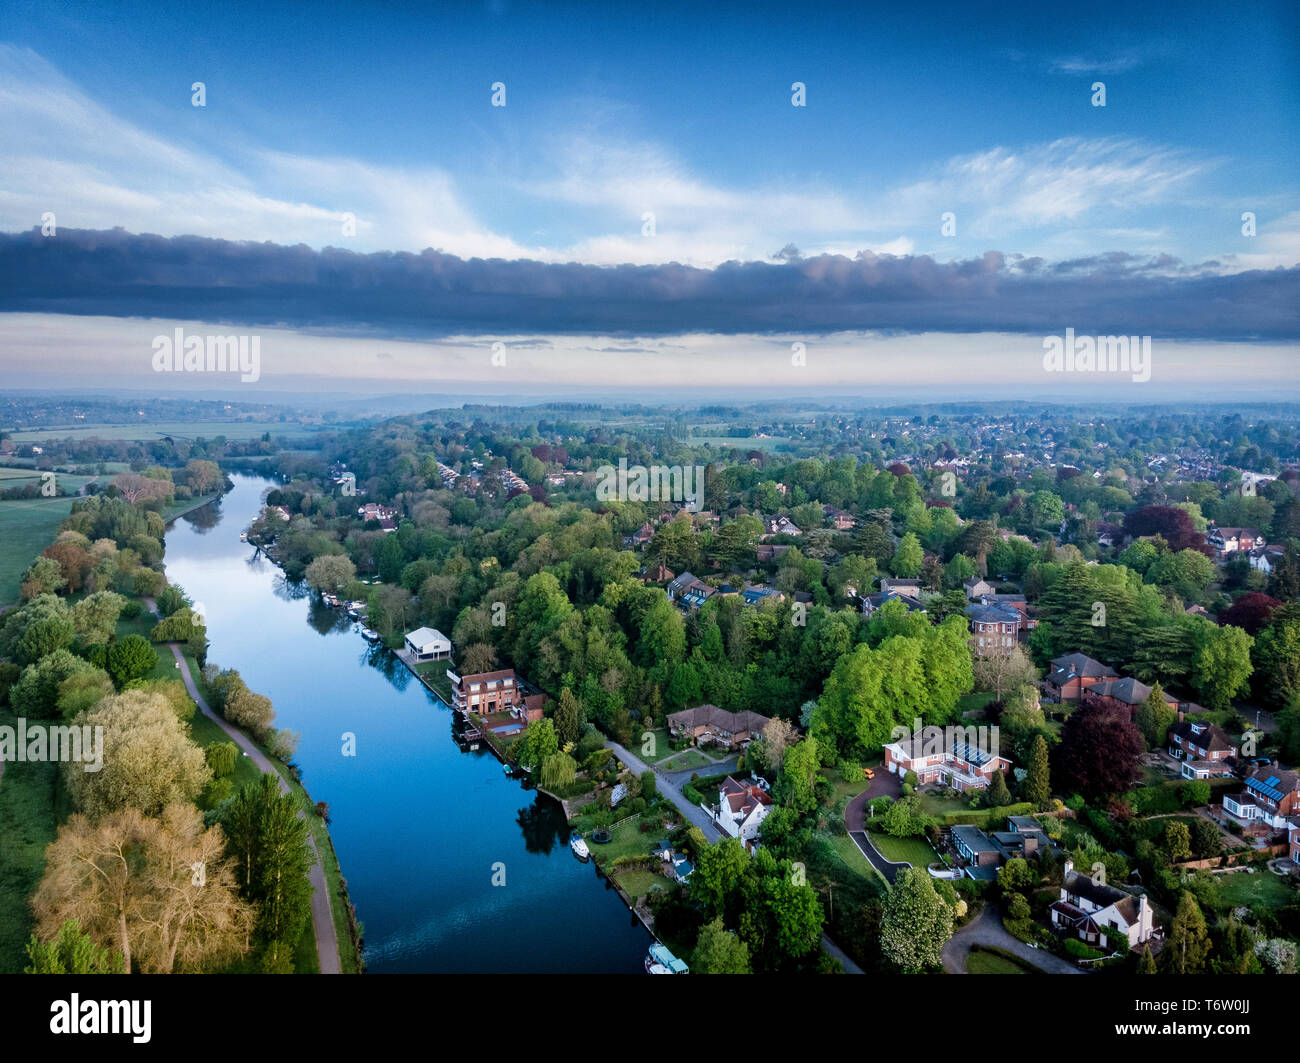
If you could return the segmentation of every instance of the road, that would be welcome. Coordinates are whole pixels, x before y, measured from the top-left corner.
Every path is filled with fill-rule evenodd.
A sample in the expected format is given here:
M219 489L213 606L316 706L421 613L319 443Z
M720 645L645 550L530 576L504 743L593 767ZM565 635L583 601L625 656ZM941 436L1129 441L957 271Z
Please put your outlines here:
M1002 924L1001 916L993 905L989 903L975 919L955 933L944 946L941 954L944 967L948 973L965 973L965 963L972 946L977 944L1000 948L1016 956L1037 969L1052 974L1081 974L1085 973L1074 964L1043 949L1034 949L1010 934Z
M704 810L690 802L669 775L656 771L658 791L675 805L693 825L700 827L708 841L717 842L725 835ZM862 970L828 935L822 933L822 944L828 953L840 961L846 974L864 974ZM619 744L610 740L609 746L628 769L639 775L651 769L646 763ZM717 770L727 770L724 766Z
M314 860L308 875L313 889L311 906L313 927L319 959L320 974L341 974L337 933L333 917L330 892L313 834L309 829L306 840ZM242 732L212 710L199 692L178 645L171 642L170 647L186 689L202 713L218 725L254 763L262 773L275 773L282 793L290 793L290 786L265 754ZM156 604L151 598L143 599L152 613L159 616ZM299 810L300 819L306 817L306 810Z

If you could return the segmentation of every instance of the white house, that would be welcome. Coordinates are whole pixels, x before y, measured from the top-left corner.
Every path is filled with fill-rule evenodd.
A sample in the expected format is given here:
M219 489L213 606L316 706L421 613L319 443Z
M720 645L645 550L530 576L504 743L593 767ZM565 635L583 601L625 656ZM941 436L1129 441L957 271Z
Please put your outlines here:
M1108 927L1122 932L1127 938L1130 949L1147 942L1154 933L1152 909L1145 895L1134 895L1074 870L1072 859L1064 862L1064 879L1059 899L1050 905L1051 921L1054 926L1072 930L1087 944L1105 946L1104 929Z
M760 832L760 825L773 808L773 801L766 791L751 781L741 782L728 776L721 785L719 791L719 811L717 819L718 826L729 835L745 842L752 841Z
M423 627L405 635L405 644L408 651L419 661L428 661L450 659L452 652L452 642L438 630Z

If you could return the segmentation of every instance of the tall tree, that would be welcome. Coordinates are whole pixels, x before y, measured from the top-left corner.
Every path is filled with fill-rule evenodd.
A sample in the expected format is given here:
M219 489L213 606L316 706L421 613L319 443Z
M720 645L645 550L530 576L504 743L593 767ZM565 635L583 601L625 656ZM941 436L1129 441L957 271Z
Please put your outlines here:
M938 893L928 872L922 868L908 868L900 872L885 901L880 940L883 956L906 973L921 973L940 967L942 947L953 934L954 911Z
M1205 971L1210 945L1210 940L1204 916L1194 896L1188 891L1183 891L1170 930L1169 935L1160 957L1165 973L1176 974L1197 974Z
M701 928L691 962L692 972L700 974L750 974L749 947L734 933L726 929L721 918L716 918Z
M1031 802L1040 809L1046 806L1051 796L1051 788L1048 749L1046 740L1041 734L1034 737L1028 764L1027 773L1022 785L1022 792L1024 799Z
M1139 759L1145 751L1142 735L1131 721L1127 708L1093 702L1078 708L1065 720L1052 769L1058 787L1064 792L1079 792L1090 799L1127 790L1140 775Z

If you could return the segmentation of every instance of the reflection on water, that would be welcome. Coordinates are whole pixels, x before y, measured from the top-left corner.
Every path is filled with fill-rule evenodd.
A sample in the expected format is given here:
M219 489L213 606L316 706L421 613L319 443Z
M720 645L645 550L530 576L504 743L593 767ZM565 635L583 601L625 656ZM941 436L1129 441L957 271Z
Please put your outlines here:
M216 500L212 503L191 511L178 519L186 523L195 534L200 535L205 534L217 526L221 519L220 500Z
M302 734L297 756L313 798L331 806L331 835L359 918L366 926L366 961L374 972L639 972L649 936L613 892L567 849L568 829L558 804L506 776L486 746L468 752L455 738L455 716L388 651L368 644L344 614L324 607L302 582L289 583L278 568L238 537L258 513L266 481L239 475L221 506L204 507L211 519L177 521L167 533L167 576L206 606L211 662L238 669L251 688L272 698L279 726ZM355 755L344 755L344 733L355 735Z

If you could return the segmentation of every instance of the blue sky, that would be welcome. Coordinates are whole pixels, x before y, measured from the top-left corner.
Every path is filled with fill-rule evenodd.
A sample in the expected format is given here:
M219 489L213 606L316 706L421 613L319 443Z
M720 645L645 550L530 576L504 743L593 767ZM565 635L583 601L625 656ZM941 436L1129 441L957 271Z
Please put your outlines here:
M1300 320L1300 6L1278 2L1240 11L1218 4L840 6L748 3L702 14L699 4L442 4L417 12L401 4L50 4L18 1L0 15L0 233L30 232L51 211L66 238L51 252L0 242L0 272L10 271L0 310L219 320L242 276L263 278L237 309L250 323L335 327L315 311L374 268L359 257L339 269L309 253L213 265L225 253L195 242L135 243L110 268L86 229L377 252L440 251L460 259L527 260L545 269L452 268L462 284L516 307L524 296L542 309L494 330L490 300L479 317L450 322L430 310L427 332L524 336L580 329L589 304L601 335L695 332L814 334L821 302L832 308L825 331L873 327L914 332L1061 332L1066 326L1238 341L1296 338ZM410 340L410 317L449 270L426 258L398 279L406 299L399 323L372 301L353 324ZM648 268L608 284L560 264ZM727 261L773 265L739 280L707 274ZM782 273L774 254L793 243L804 260ZM294 302L287 292L307 276L314 296ZM1045 323L1042 309L1060 303L1072 319ZM192 82L205 82L206 107L191 106ZM690 301L690 327L676 328L674 309ZM492 83L506 84L506 107L491 107ZM807 107L791 106L792 83L805 83ZM1106 83L1106 107L1092 106L1093 82ZM1256 235L1242 234L1244 211L1256 215ZM940 231L946 211L955 214L955 236ZM112 285L135 277L129 299Z
M1300 118L1300 16L1295 5L1264 5L1244 14L1221 5L1023 6L967 4L901 12L785 4L736 6L734 14L701 15L697 5L525 5L500 2L409 12L400 5L11 5L0 21L2 85L16 107L3 127L22 144L46 123L62 173L25 184L11 157L0 221L10 231L31 226L38 198L57 199L62 224L158 232L395 250L438 246L450 252L606 263L766 258L790 241L806 253L862 250L968 257L991 250L1061 259L1107 251L1173 255L1187 262L1227 259L1231 267L1296 263ZM52 118L23 95L69 98L88 109L84 124ZM114 148L133 133L166 144L169 151L114 158ZM1252 241L1239 232L1244 209L1257 212L1259 233ZM358 236L346 239L333 215L355 212ZM190 84L207 84L207 107L190 107ZM794 81L807 84L808 107L790 106ZM1089 103L1094 80L1107 83L1107 107ZM506 107L489 106L493 81L506 83ZM940 235L940 214L955 212L957 237ZM641 234L646 211L655 213L655 237Z

